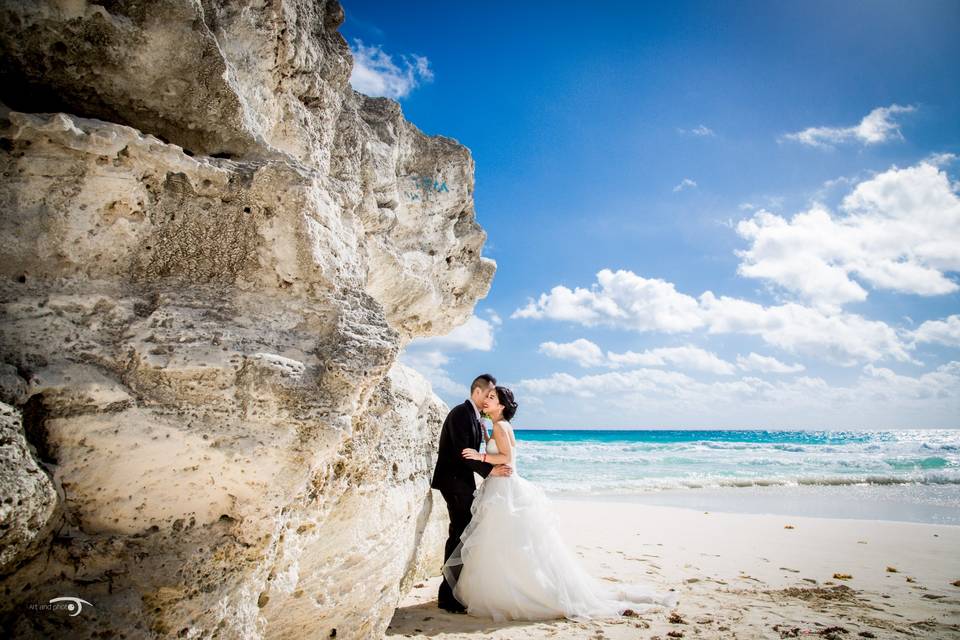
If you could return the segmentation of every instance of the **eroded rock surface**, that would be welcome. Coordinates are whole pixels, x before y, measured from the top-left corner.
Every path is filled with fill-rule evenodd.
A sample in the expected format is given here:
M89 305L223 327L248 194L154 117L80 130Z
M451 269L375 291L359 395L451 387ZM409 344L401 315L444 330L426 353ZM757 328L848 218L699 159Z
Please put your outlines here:
M380 637L401 594L417 580L440 570L446 516L442 501L435 505L428 485L444 407L423 378L395 361L399 350L412 337L444 333L466 320L489 288L496 265L480 255L485 238L473 211L473 162L468 150L450 138L426 136L405 120L397 102L356 94L347 84L352 62L338 28L344 13L336 2L121 1L0 3L0 47L3 53L0 124L0 367L3 474L2 627L25 637L299 637ZM34 608L62 595L89 601L79 615Z

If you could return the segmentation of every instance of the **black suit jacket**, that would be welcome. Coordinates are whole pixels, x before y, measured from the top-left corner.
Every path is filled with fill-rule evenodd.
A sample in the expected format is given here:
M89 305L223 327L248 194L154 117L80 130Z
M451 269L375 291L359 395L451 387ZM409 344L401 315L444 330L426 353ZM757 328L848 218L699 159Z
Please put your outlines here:
M486 479L494 465L486 462L464 459L461 452L466 448L479 449L483 438L480 424L469 399L451 409L443 424L440 436L437 460L431 483L432 488L459 493L473 493L476 489L474 471Z

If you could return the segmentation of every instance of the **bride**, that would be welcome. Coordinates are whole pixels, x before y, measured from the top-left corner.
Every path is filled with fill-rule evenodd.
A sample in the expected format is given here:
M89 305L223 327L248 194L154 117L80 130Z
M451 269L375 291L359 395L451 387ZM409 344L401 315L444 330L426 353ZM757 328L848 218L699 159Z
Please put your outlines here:
M539 486L521 477L517 464L517 444L510 421L518 407L511 390L497 385L495 395L491 393L483 408L493 422L493 436L487 436L485 428L486 455L469 448L462 450L463 457L498 464L511 464L515 470L511 476L486 478L476 491L471 509L472 517L460 538L460 542L443 566L443 572L457 600L465 605L470 615L492 618L496 621L513 620L538 620L564 618L581 621L602 617L618 616L628 609L641 613L660 606L672 608L678 603L675 592L657 592L648 585L608 585L587 573L562 538L550 501Z

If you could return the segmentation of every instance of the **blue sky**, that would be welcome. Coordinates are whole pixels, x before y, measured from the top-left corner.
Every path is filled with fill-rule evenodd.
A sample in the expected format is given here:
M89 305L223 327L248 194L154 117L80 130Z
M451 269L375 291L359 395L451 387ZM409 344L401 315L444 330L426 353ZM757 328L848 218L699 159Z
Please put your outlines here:
M428 134L449 136L469 147L476 162L476 218L489 234L484 253L499 264L489 296L477 303L475 317L448 337L414 341L402 358L427 376L445 402L461 402L475 373L491 371L518 397L517 427L821 428L960 427L960 4L955 2L637 3L397 3L346 1L343 32L355 54L354 88L398 99L408 120Z

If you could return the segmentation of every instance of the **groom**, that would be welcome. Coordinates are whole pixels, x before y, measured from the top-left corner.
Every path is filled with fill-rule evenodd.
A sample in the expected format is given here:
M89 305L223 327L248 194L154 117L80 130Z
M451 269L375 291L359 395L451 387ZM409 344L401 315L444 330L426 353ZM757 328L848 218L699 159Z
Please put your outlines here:
M469 448L479 450L483 438L480 417L484 402L491 394L495 395L496 378L488 374L481 374L471 384L470 397L463 403L452 408L443 424L440 436L437 460L430 487L440 490L447 505L450 523L445 548L444 563L448 560L459 542L461 535L471 519L471 508L476 488L474 472L485 478L489 475L510 476L513 468L508 465L492 465L488 463L463 458L462 449ZM451 612L461 613L467 610L453 595L451 586L444 577L439 589L438 598L439 607Z

